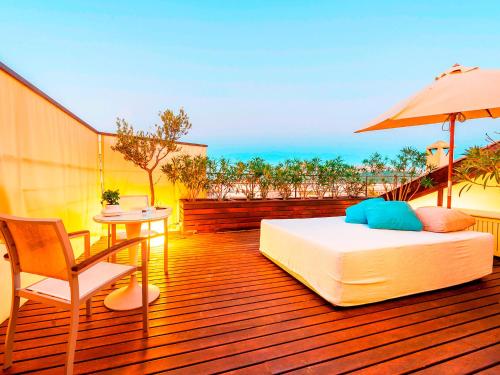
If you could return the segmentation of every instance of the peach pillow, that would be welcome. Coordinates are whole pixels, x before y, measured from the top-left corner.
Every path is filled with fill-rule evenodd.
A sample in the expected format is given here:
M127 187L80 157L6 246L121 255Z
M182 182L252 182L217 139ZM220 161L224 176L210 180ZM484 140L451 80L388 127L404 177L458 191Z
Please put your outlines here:
M451 232L464 230L475 224L475 220L473 217L455 209L450 209L442 207L420 207L415 210L416 215L422 223L424 231L437 232Z

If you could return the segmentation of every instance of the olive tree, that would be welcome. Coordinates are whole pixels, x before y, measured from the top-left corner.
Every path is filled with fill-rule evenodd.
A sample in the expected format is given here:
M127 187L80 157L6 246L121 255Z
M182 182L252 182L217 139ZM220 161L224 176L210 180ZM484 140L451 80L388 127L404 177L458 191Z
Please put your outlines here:
M151 205L155 204L155 192L154 187L153 172L166 157L170 154L179 151L179 147L177 142L180 138L188 133L191 128L191 124L188 116L182 107L177 115L170 109L159 112L160 124L155 124L152 130L145 131L141 130L136 131L132 125L122 118L117 118L116 122L117 128L117 140L112 149L119 152L123 155L124 159L130 161L147 173L148 177L150 192Z

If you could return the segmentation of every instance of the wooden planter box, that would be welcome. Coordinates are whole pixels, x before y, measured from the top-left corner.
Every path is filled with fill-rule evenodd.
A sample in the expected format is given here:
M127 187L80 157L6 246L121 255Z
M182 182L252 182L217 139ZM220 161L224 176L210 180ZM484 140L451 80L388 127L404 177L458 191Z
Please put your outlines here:
M260 228L261 219L298 218L303 218L337 216L343 216L347 207L357 203L362 199L336 198L338 199L328 198L324 199L300 199L278 200L231 200L227 201L205 200L198 200L194 201L180 200L180 219L183 226L183 231L212 232L231 230L239 230Z

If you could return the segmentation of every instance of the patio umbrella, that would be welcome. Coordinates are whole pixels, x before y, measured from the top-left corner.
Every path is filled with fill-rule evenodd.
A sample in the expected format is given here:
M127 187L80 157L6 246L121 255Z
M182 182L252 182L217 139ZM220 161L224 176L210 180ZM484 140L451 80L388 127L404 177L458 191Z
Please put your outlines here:
M397 105L371 122L364 128L356 131L356 133L369 131L449 122L449 133L450 138L448 160L449 160L448 171L447 207L451 208L451 202L455 124L457 120L461 122L468 120L488 117L495 118L500 117L500 69L481 69L477 67L466 67L456 64L454 66L435 78L434 82L415 95Z

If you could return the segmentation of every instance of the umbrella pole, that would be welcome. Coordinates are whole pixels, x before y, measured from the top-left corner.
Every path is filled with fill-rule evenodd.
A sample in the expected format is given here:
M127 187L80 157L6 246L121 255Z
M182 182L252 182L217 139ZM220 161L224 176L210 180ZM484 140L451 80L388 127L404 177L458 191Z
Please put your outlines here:
M447 196L447 208L451 208L452 196L452 178L453 172L454 150L454 142L455 122L457 114L454 113L450 115L450 126L449 130L450 134L449 150L448 154L449 158L448 171Z

